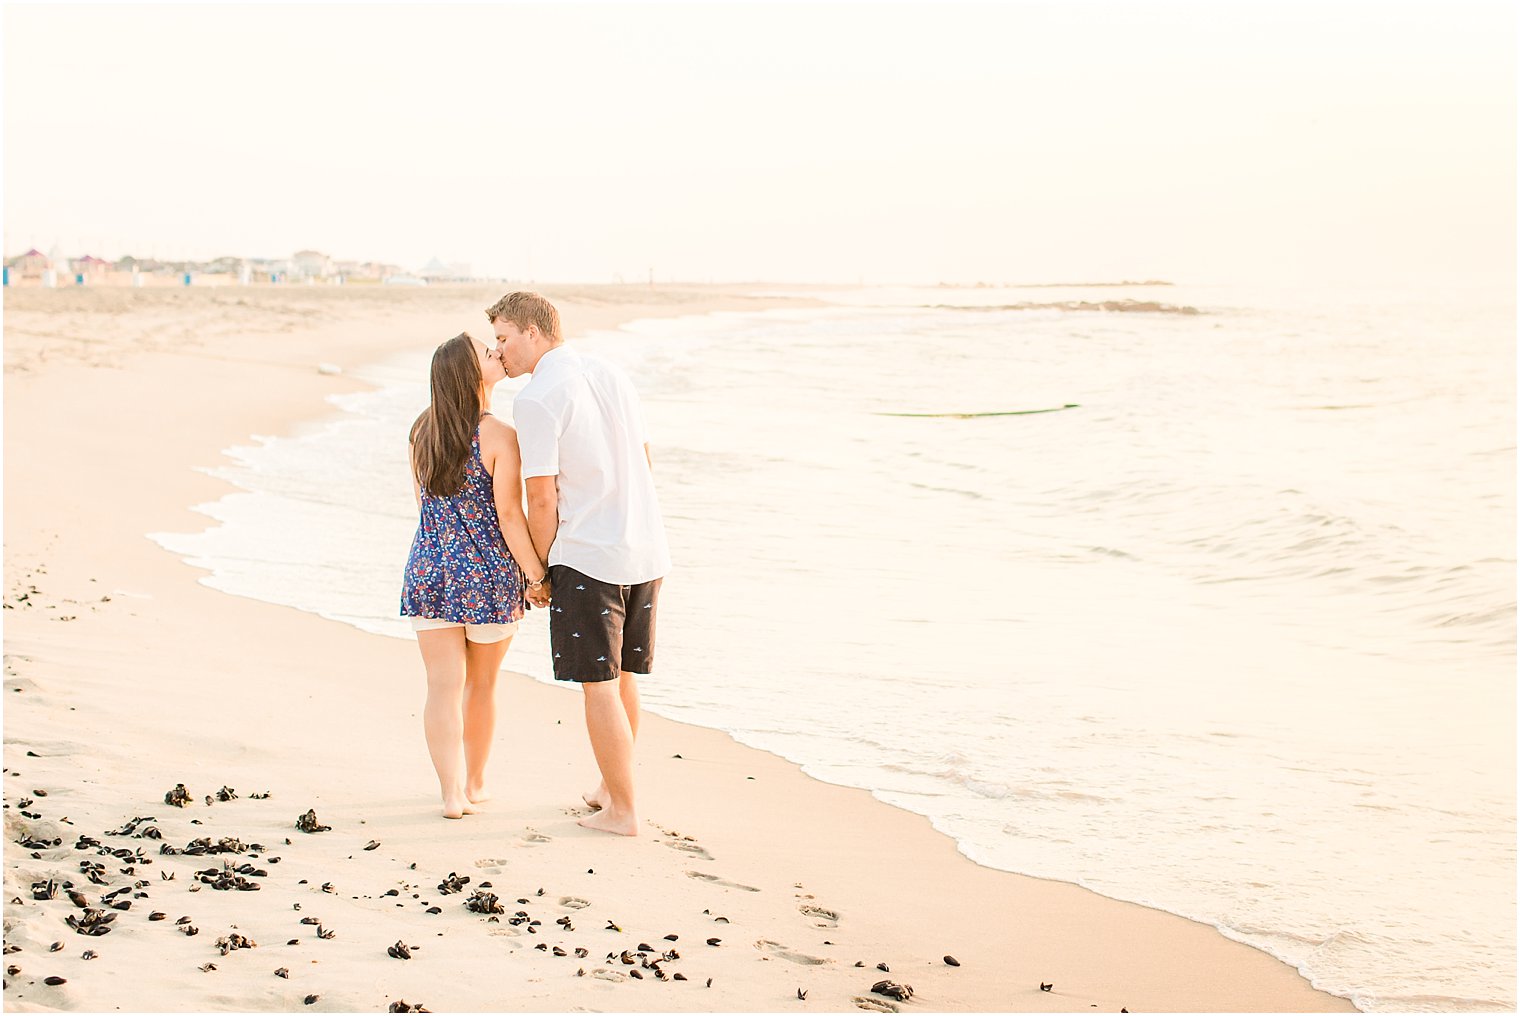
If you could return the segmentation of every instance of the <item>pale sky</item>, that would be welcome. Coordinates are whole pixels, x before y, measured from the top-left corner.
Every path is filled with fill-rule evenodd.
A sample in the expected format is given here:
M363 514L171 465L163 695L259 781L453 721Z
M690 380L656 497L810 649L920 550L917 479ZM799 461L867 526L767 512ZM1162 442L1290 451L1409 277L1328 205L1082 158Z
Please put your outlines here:
M7 6L4 11L4 246L9 257L31 246L104 256L283 256L310 246L342 259L390 261L415 268L434 255L484 273L539 281L645 279L877 282L1293 279L1514 279L1516 201L1516 14L1510 2L1062 2L1050 3L366 6Z

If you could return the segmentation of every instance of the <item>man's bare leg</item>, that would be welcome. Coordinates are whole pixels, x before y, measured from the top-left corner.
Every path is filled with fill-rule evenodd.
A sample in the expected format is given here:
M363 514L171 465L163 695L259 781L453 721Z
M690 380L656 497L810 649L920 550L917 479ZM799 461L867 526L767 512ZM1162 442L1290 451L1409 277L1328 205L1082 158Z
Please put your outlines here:
M638 825L634 804L633 775L633 735L617 681L583 683L583 695L588 733L596 760L608 792L608 804L578 821L584 827L630 836L637 835Z
M632 739L636 742L641 716L640 702L636 675L630 672L621 672L618 682L621 702L625 712ZM606 783L603 779L594 791L583 795L583 799L594 811L607 807L610 799Z

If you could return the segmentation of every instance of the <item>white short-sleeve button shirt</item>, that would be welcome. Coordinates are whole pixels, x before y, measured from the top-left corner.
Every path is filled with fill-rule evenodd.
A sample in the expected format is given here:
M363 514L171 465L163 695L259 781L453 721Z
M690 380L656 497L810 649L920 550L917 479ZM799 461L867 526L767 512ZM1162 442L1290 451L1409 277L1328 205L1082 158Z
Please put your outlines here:
M653 479L644 451L647 435L637 394L627 376L616 365L561 344L542 355L528 384L518 393L511 408L522 457L524 477L557 476L559 526L547 563L565 565L603 582L629 586L665 576L670 567L669 551Z

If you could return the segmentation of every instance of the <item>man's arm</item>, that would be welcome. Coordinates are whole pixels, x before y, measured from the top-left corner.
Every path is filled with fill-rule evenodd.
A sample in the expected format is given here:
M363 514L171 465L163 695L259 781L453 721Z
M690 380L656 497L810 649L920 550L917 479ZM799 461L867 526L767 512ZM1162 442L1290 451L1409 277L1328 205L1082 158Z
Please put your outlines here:
M535 549L541 561L548 561L551 547L556 536L559 523L557 496L557 476L534 476L526 479L528 529Z
M558 424L544 406L536 402L520 397L514 401L513 408L526 494L528 530L535 550L541 560L547 562L559 526L558 510L557 477L560 472L558 450Z

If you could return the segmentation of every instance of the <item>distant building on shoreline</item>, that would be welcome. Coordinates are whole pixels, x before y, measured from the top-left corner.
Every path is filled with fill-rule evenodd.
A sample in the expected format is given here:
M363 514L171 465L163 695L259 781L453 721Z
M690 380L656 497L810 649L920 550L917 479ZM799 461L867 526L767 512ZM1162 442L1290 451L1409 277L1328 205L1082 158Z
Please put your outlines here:
M337 260L317 250L299 250L287 258L263 258L228 255L208 261L170 261L126 255L112 262L88 253L70 260L55 249L51 257L35 248L5 261L7 285L71 286L76 285L137 286L193 285L198 286L303 284L308 285L379 284L392 280L465 281L471 279L469 264L446 264L435 258L421 269L410 273L398 265L374 261Z
M332 275L332 258L315 250L303 250L295 253L290 260L292 275L302 279L324 279Z
M436 255L424 266L416 272L416 276L430 282L457 281L467 281L472 278L469 265L464 263L444 264Z
M82 279L87 283L97 283L103 281L112 269L111 263L103 259L86 254L82 257L72 260L70 264L71 273L77 279Z
M10 269L14 277L25 279L41 279L45 271L51 268L51 260L39 250L32 248L24 254L6 262L6 266Z

